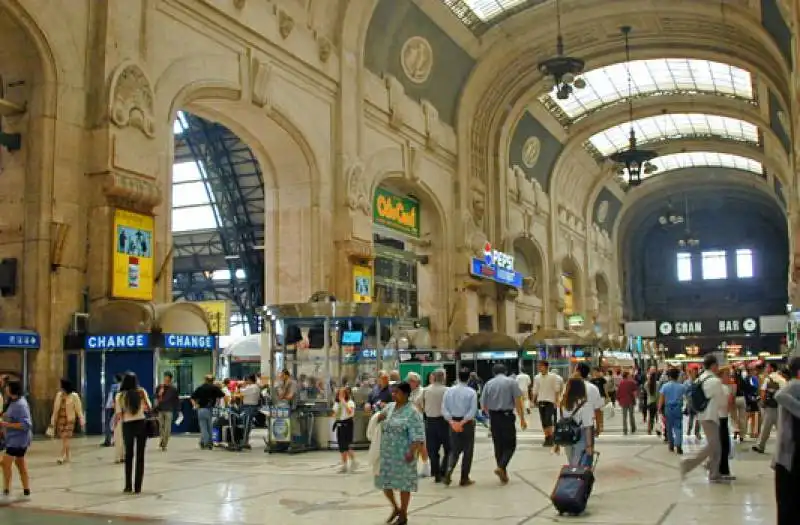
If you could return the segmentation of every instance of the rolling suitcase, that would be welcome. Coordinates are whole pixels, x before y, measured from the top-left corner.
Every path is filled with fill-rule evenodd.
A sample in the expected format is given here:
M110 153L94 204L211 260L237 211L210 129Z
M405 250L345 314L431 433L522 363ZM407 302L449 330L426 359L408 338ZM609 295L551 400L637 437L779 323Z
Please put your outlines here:
M594 473L600 453L594 453L592 467L580 465L563 465L551 496L551 501L560 515L566 514L577 515L583 513L586 508L595 480Z

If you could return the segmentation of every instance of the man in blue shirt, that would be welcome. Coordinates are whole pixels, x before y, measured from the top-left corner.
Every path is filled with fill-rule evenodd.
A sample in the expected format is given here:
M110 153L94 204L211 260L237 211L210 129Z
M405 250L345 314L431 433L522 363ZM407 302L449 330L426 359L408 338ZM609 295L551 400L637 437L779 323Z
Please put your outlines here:
M442 402L442 415L450 427L450 454L444 479L445 485L450 485L455 467L463 451L460 486L468 486L474 483L469 477L473 456L475 432L475 416L477 409L477 392L467 384L470 378L470 370L462 369L459 373L459 382L445 392Z
M682 444L683 400L686 393L686 386L678 381L681 372L677 368L672 368L666 373L669 381L661 386L659 397L659 409L665 414L666 420L666 432L670 452L677 450L678 455L683 455Z
M104 433L105 439L103 445L105 447L109 447L113 446L113 422L115 410L115 401L116 395L119 391L122 378L122 374L117 373L114 377L114 381L110 388L105 405L105 417Z

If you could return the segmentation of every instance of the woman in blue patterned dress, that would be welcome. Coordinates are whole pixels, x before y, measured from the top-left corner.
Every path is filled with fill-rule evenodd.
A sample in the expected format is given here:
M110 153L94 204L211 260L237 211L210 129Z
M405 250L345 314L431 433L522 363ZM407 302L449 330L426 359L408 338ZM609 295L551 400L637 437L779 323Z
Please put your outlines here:
M392 393L394 401L385 408L378 417L382 424L380 447L379 473L375 478L376 487L382 490L392 505L392 513L386 522L395 525L406 525L411 492L416 492L418 478L416 458L424 442L424 428L421 415L408 401L412 388L406 381L395 385ZM400 503L399 507L395 496L394 491L400 491Z

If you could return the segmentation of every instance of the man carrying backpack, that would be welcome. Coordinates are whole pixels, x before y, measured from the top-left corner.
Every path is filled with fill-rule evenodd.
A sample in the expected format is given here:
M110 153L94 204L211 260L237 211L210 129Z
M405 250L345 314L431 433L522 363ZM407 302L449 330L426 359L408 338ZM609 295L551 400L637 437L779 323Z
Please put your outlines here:
M761 388L761 397L763 405L763 422L760 434L759 443L751 448L752 450L759 453L764 453L767 440L769 439L772 429L777 426L778 418L778 404L775 400L775 395L786 383L786 379L779 373L776 364L771 361L768 365L768 374Z
M719 366L715 355L706 355L703 362L704 372L689 386L687 398L692 409L696 412L706 438L706 445L695 457L684 459L680 466L681 477L685 478L687 474L708 459L709 469L709 482L718 483L724 481L720 473L720 462L722 450L720 436L719 408L721 403L727 402L718 374Z

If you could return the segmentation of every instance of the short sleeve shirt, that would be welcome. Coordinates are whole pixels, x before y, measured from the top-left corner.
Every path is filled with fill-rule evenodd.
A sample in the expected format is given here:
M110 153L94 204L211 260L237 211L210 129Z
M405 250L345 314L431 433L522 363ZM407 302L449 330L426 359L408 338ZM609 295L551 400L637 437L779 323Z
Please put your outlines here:
M487 410L494 411L502 411L513 410L515 407L516 399L522 396L522 392L516 380L501 374L496 376L485 384L481 397L481 404L485 406Z
M605 405L605 400L601 395L598 387L588 381L584 381L586 387L587 393L587 404L591 406L592 410L598 410L602 409Z
M665 405L681 405L686 392L686 388L682 383L671 381L661 386L660 393L664 395L664 399Z

